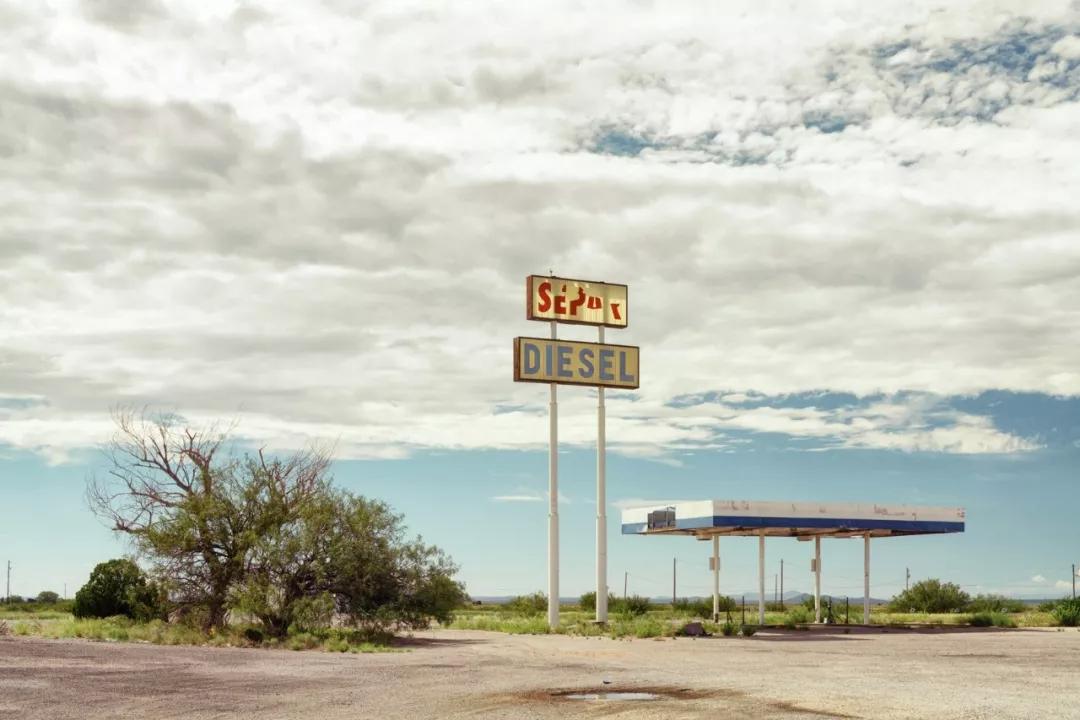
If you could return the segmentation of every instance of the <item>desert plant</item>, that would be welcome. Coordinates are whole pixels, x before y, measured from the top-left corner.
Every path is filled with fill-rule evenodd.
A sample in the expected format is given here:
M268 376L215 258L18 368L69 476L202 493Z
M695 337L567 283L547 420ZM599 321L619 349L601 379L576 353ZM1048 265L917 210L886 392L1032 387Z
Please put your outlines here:
M989 594L985 595L981 594L974 598L967 604L966 611L973 613L1013 613L1022 612L1027 608L1023 601L1008 598L1002 595Z
M927 579L916 583L892 599L888 605L891 612L916 612L939 613L956 612L961 611L969 605L970 597L959 586L953 583L944 583L937 579Z
M539 591L532 594L518 596L509 601L506 605L506 609L513 613L530 617L536 616L546 612L548 604L547 595Z
M60 601L60 597L58 593L51 591L43 591L36 596L35 602L47 605L53 605Z
M648 613L652 608L652 603L648 598L637 595L633 595L625 598L621 598L614 601L611 610L617 613L633 616L639 616Z
M723 636L728 637L735 635L738 629L736 625L732 622L729 621L724 623L720 627L720 631Z
M1014 620L1005 613L984 611L975 613L969 616L968 623L975 627L993 627L1016 628L1016 624Z
M811 622L813 616L811 611L807 610L805 606L801 605L798 605L791 608L788 612L786 618L787 623L792 625L805 624Z
M1067 627L1075 627L1080 626L1080 599L1064 599L1055 604L1051 613L1057 625Z
M740 629L741 633L744 637L751 637L756 633L758 629L756 625L750 624L743 624Z
M77 592L72 612L78 618L124 616L145 621L164 615L164 592L154 583L150 582L134 562L124 559L116 559L97 565L92 572L89 581Z

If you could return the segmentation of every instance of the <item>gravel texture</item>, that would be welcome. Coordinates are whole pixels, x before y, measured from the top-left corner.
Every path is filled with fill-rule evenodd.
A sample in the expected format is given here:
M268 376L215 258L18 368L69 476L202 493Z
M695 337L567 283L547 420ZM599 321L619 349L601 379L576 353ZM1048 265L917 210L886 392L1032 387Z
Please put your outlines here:
M761 632L753 638L621 640L551 636L520 636L448 630L417 633L403 653L360 655L222 648L165 647L135 644L0 638L0 716L20 719L205 718L556 718L579 717L656 718L1080 718L1080 633L1075 630L857 631ZM629 702L567 700L567 693L653 692L663 699Z

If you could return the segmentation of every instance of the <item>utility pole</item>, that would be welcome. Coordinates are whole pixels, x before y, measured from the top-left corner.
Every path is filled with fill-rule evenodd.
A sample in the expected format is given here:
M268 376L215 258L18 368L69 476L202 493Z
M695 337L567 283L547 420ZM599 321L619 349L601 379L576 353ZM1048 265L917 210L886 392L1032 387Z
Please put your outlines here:
M623 596L625 601L627 597L628 577L628 571L624 571L624 594Z
M673 608L676 604L677 599L676 590L676 558L673 558L673 564L672 597L672 602Z
M778 604L778 574L774 574L774 605Z
M785 560L781 559L780 564L780 604L781 610L784 610L784 561Z
M1072 584L1072 599L1075 600L1076 598L1076 579L1077 575L1076 570L1076 566L1075 562L1072 566L1072 578L1071 576Z

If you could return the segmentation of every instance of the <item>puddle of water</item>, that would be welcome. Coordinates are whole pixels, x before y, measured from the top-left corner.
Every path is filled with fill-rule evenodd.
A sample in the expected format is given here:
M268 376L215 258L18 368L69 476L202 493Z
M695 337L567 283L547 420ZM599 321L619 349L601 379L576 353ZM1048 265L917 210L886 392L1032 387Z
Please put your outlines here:
M654 693L642 692L606 692L604 693L587 693L567 694L562 697L570 700L591 701L644 701L661 699L660 695Z

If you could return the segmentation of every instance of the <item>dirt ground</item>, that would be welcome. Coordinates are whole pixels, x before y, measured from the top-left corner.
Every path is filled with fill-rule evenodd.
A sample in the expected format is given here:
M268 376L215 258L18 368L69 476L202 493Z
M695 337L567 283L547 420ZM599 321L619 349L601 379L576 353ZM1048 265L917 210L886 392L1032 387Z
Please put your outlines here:
M565 718L572 717L663 718L1080 718L1080 632L1055 630L882 632L797 631L763 632L752 638L620 640L551 636L518 636L449 630L418 633L401 653L354 655L245 649L177 647L0 637L0 715L19 719L178 718L197 720L212 718ZM567 692L655 692L663 697L648 701L572 700L562 696Z

